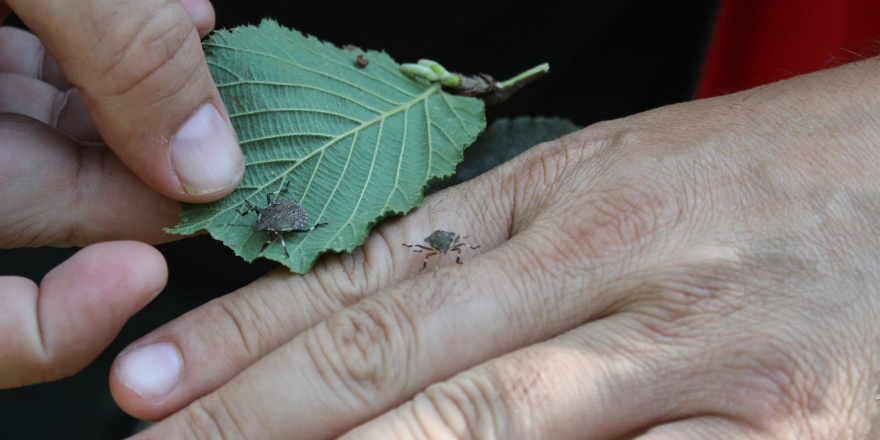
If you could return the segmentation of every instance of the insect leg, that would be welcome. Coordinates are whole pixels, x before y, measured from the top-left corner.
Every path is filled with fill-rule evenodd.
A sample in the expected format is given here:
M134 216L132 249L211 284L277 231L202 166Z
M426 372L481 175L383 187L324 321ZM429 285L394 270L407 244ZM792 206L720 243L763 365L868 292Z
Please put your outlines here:
M237 211L240 215L244 216L255 210L258 210L258 208L250 203L249 200L245 199L244 201L248 206L248 208L250 208L243 212L236 208L236 213Z
M463 241L458 245L461 246L466 246L470 248L471 249L477 249L481 247L480 245L474 246L472 246L467 243Z
M290 258L289 252L288 251L286 247L286 244L283 237L283 234L278 234L278 238L279 237L286 256L288 257L286 258Z
M274 242L279 236L280 235L270 232L269 231L270 236L270 240L267 241L263 246L260 251L260 254L264 253L268 246Z
M422 252L422 250L427 250L432 251L436 250L435 248L427 247L417 244L413 245L409 245L404 243L401 245L411 248L416 247L421 249L414 249L413 252Z
M423 270L426 268L428 261L428 260L430 257L438 254L437 252L434 252L427 254L423 262L423 266L419 271Z
M281 193L285 193L288 192L290 181L287 181L285 187L277 191L268 193L267 196L267 205L271 204L272 203L271 196L274 195Z
M299 232L297 233L309 232L321 226L325 226L329 224L327 223L318 223L308 229L297 229L287 230L284 232Z

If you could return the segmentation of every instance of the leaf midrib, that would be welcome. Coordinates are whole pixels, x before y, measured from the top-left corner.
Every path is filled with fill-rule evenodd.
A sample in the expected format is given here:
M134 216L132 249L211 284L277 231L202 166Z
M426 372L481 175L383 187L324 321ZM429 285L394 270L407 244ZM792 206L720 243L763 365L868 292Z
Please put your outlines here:
M318 154L323 152L341 140L351 135L359 132L374 124L381 122L390 117L396 114L406 110L423 101L427 101L430 96L439 91L441 85L437 84L433 84L422 93L416 96L411 100L387 112L381 113L377 117L333 138L301 159L296 159L296 163L291 166L277 177L270 180L264 185L255 188L244 200L262 191L281 179L283 184L285 178L301 164ZM239 202L226 209L222 209L208 219L204 220L204 224L210 225L214 220L239 206L243 203ZM305 190L307 193L311 183L309 183ZM326 209L326 203L322 210L322 214ZM226 233L229 229L227 228L220 236Z

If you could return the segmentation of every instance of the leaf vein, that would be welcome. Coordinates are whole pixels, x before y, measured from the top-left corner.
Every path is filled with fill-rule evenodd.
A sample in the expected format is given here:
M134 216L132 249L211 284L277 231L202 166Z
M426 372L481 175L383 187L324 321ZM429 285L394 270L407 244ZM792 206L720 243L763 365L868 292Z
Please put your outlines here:
M360 90L392 105L400 105L401 103L392 101L372 91L338 77L313 69L308 68L291 60L287 60L270 53L266 53L242 48L237 48L229 46L223 46L214 44L213 47L222 48L229 50L243 52L265 57L299 68L305 71L317 74L350 86L356 89Z

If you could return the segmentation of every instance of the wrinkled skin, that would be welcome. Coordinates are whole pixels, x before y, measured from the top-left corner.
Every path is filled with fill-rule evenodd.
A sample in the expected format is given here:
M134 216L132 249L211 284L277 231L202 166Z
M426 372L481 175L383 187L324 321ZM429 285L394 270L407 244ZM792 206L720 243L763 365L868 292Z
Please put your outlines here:
M379 226L355 254L325 257L309 275L297 276L281 270L189 313L137 341L121 354L109 381L117 402L133 416L162 421L137 438L378 439L874 439L878 438L878 230L880 183L880 60L872 59L729 96L673 106L597 125L532 150L480 178L429 197L421 210ZM206 2L156 0L133 2L0 1L0 19L12 6L42 40L3 31L0 55L0 74L0 106L0 190L7 204L29 208L0 213L3 247L84 244L126 238L160 243L158 231L176 216L175 199L206 201L224 193L185 194L163 157L166 139L198 105L218 98L196 57L161 72L189 82L137 81L151 71L136 62L109 83L88 76L128 51L132 61L143 46L123 44L128 33L103 35L110 52L88 50L89 26L116 7L145 8L116 16L148 25L152 7L166 12L179 32L135 33L176 37L166 43L193 48L214 19ZM112 242L91 245L47 275L40 287L19 278L0 278L0 386L8 387L54 379L77 371L101 351L125 320L160 290L167 272L159 254L140 242ZM445 257L437 276L418 272L421 260L399 244L417 242L436 227L469 235L480 245L460 267ZM148 346L176 359L180 376L131 391L137 364L126 360ZM88 89L82 101L60 93L72 84ZM85 145L107 140L108 148Z
M733 95L672 106L597 125L537 147L481 177L427 198L418 212L381 224L355 254L325 257L307 276L292 275L281 269L243 289L204 305L136 342L132 347L170 347L182 363L179 381L164 394L135 393L118 380L134 373L118 361L110 383L118 403L134 416L163 421L135 438L395 439L872 439L877 438L880 313L880 59L871 59ZM399 244L417 242L435 227L467 234L481 245L459 267L446 258L436 277L417 270L422 261Z

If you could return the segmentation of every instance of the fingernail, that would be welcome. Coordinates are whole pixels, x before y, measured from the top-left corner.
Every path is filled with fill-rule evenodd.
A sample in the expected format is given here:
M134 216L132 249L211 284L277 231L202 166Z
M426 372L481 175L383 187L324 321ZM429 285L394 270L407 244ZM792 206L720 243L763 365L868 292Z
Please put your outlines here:
M137 348L121 356L116 362L116 376L122 384L146 400L155 400L165 396L177 385L182 367L181 357L175 346L169 343L158 343Z
M170 145L172 164L185 191L191 195L202 195L220 192L237 184L243 174L244 162L242 154L232 129L221 116L214 104L206 104L196 111L171 140Z

